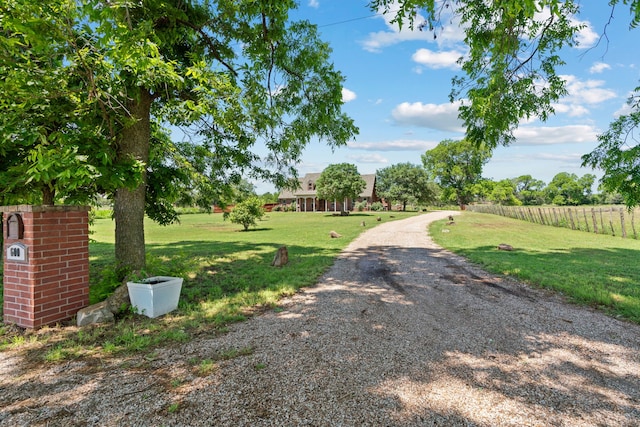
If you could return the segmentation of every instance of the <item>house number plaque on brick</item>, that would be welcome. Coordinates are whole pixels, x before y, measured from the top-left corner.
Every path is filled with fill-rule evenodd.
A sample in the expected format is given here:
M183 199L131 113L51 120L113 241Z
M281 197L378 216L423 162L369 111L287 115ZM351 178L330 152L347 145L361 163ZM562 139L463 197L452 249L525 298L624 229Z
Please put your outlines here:
M10 245L7 249L6 258L8 260L19 262L27 262L27 247L20 243Z

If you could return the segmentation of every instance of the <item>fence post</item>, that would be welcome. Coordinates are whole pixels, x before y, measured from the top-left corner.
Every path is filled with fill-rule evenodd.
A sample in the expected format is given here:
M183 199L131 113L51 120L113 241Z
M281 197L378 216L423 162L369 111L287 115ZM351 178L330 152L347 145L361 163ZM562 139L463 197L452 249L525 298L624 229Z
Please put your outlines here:
M637 235L634 222L635 220L635 213L634 215L635 209L632 209L631 212L631 224L633 232L634 238L635 239L637 240Z
M586 209L583 208L583 213L585 221L586 229L587 232L590 232L589 223L587 218Z
M575 228L575 224L574 222L572 213L571 208L567 208L568 214L570 221L571 225L571 229L573 230L577 229Z
M624 209L622 208L620 208L619 213L620 213L621 225L622 233L622 237L625 238L627 237L626 230L625 222L624 217Z
M597 220L596 217L595 212L595 208L591 208L592 219L593 221L594 233L597 234L598 232Z
M610 219L609 219L611 231L612 231L612 235L615 236L615 232L613 224L613 207L610 207L609 214L610 212Z

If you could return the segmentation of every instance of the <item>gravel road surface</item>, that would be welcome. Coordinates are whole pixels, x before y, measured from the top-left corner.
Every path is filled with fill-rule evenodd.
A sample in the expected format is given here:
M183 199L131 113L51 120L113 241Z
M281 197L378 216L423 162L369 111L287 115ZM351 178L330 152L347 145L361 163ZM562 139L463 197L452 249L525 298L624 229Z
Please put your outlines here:
M0 425L15 426L625 426L640 426L640 327L590 309L565 303L562 297L486 273L432 243L427 233L428 223L454 213L435 212L376 226L353 241L316 285L282 301L280 308L231 326L228 333L217 336L199 336L187 343L160 349L148 360L109 360L99 367L82 360L60 365L26 369L19 354L0 353Z

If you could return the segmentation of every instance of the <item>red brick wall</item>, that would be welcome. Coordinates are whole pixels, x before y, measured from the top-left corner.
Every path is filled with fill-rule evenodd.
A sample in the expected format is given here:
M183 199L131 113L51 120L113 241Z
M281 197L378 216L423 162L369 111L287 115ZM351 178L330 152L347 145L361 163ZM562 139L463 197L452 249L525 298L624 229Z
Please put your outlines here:
M4 263L4 321L28 328L35 328L69 319L75 315L78 310L88 305L89 295L88 207L76 206L21 206L0 207L5 224ZM15 212L21 215L24 225L24 239L8 239L6 222L8 215ZM6 249L18 241L28 248L28 258L26 263L18 262L6 259Z

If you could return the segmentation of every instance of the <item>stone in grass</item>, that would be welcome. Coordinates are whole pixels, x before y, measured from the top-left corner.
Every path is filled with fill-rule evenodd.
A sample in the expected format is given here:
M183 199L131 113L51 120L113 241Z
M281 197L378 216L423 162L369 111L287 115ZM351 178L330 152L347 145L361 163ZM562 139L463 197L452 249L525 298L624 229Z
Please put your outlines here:
M271 266L280 267L285 266L288 262L288 251L286 246L282 246L277 251L271 264Z
M77 326L83 326L96 323L107 323L114 322L114 315L109 308L108 301L103 301L101 302L79 310L77 314Z
M122 284L114 291L112 295L107 298L108 306L112 313L116 314L130 306L130 300L126 280L124 280Z
M500 250L509 251L513 251L514 249L512 246L504 243L502 243L498 245L497 249Z
M338 238L342 237L342 235L334 231L330 231L329 235L330 235L331 238Z
M83 326L96 323L110 323L115 321L114 315L130 306L130 301L126 281L115 290L113 294L104 301L84 308L78 311L76 318L77 326Z

